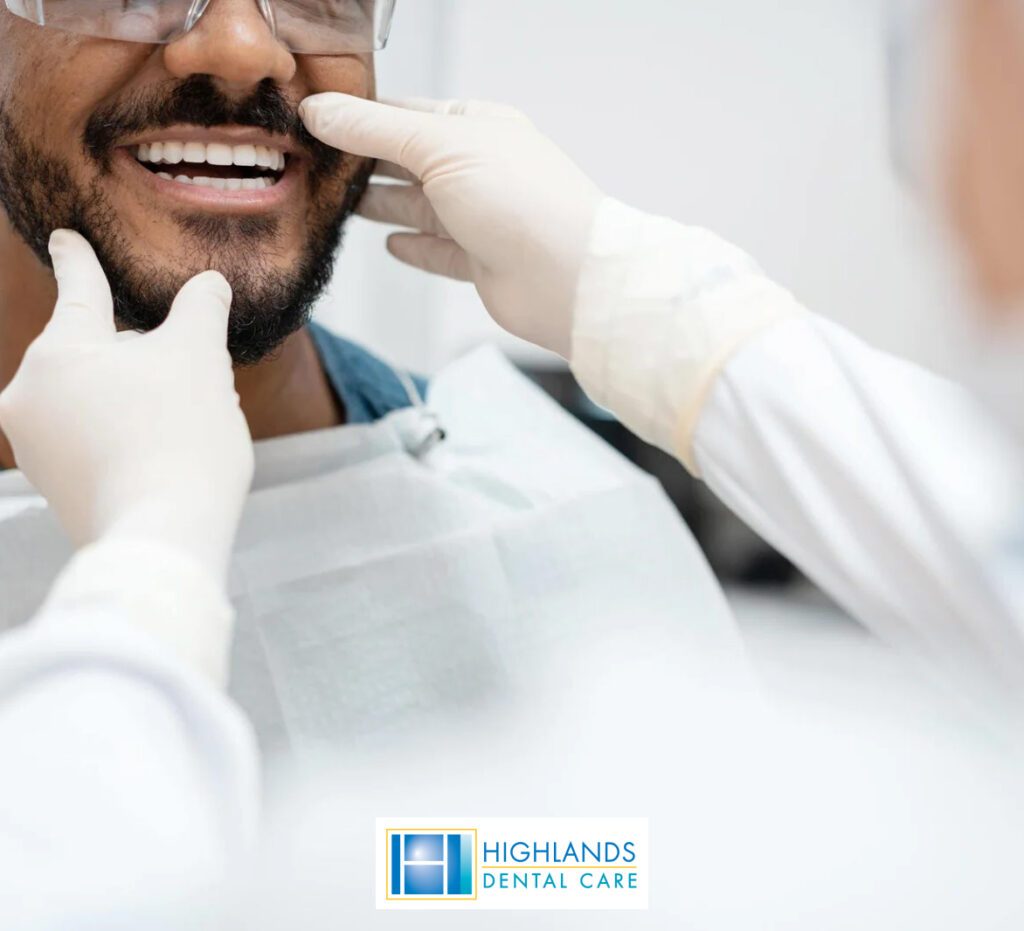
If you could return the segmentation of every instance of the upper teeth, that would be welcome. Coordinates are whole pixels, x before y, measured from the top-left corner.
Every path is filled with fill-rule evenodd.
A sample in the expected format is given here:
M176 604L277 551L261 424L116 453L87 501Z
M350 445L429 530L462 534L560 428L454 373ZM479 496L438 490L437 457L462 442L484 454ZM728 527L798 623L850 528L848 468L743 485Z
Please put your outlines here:
M258 167L273 171L282 171L285 167L285 154L277 149L256 145L230 145L221 143L181 142L166 141L139 145L136 149L136 157L139 161L156 164L203 163L220 166Z

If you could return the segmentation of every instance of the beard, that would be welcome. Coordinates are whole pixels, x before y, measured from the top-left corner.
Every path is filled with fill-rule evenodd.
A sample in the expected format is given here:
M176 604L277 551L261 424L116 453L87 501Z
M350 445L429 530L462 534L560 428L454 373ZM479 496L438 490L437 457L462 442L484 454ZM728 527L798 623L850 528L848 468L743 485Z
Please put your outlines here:
M91 115L82 142L101 179L111 173L111 158L120 140L139 133L184 124L208 127L230 124L290 135L307 155L309 200L305 225L308 233L297 261L285 271L268 260L280 224L275 217L228 217L180 211L173 216L188 245L172 257L177 273L151 257L137 255L98 179L87 186L76 184L68 164L33 145L0 104L0 201L16 231L45 266L50 267L48 244L50 232L61 227L78 231L91 243L110 283L119 328L149 331L162 324L179 289L192 274L213 267L231 283L234 294L228 327L228 349L236 365L251 365L265 358L308 322L316 302L330 280L346 220L356 210L373 170L373 160L354 159L320 142L308 133L297 113L272 81L263 81L248 99L232 103L206 75L197 75L174 84L155 97L153 93L109 105Z

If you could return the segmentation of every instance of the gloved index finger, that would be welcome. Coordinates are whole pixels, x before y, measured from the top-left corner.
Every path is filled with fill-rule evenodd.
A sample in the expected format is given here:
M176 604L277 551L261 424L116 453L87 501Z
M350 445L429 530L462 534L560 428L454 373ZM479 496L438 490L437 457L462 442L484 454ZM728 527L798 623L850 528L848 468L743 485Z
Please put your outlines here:
M323 93L306 98L300 106L300 113L308 130L321 141L352 154L388 161L410 171L418 178L422 178L426 168L426 154L443 139L445 117L420 110L414 110L340 93Z
M76 232L60 229L50 234L49 249L58 286L58 298L51 319L46 328L47 332L61 335L102 340L113 339L116 331L111 290L105 274L90 244Z

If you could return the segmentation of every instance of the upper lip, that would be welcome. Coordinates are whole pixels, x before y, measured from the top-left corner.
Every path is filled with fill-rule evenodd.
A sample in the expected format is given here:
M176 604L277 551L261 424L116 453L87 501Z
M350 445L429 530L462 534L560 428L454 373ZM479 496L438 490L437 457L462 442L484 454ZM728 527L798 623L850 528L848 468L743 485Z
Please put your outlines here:
M293 156L300 154L300 150L296 143L288 136L268 133L255 128L239 127L224 127L206 128L182 125L140 135L122 144L123 147L133 147L143 144L169 141L182 142L221 143L235 146L242 145L252 145L263 146L277 150Z

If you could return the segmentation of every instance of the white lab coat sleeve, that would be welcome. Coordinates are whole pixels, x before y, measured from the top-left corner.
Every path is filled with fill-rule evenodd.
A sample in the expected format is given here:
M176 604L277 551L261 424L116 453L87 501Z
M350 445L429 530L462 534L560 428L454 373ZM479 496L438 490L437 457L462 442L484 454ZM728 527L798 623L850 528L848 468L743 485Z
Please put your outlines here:
M1024 649L1021 644L1019 562L1012 557L1012 526L1020 526L1020 479L1015 452L963 390L909 363L878 352L835 325L807 312L738 250L715 237L611 202L603 207L580 289L572 365L585 390L643 436L681 459L745 521L788 556L862 622L887 639L980 674L1012 683L1024 681Z
M249 722L221 691L219 670L225 667L232 615L221 586L186 555L162 544L137 541L99 542L77 554L56 583L43 609L29 624L0 638L0 829L0 913L24 920L23 926L61 916L111 915L165 897L188 897L220 881L254 841L258 814L258 759Z
M962 389L907 362L876 351L831 322L810 315L778 324L743 345L720 371L699 417L692 443L696 462L708 486L763 537L786 554L849 611L882 636L984 677L997 676L1008 685L1024 681L1019 547L1014 544L1022 511L1017 454Z

